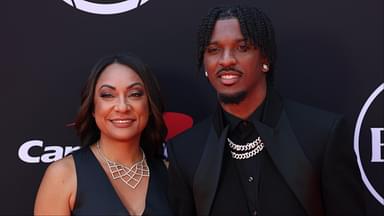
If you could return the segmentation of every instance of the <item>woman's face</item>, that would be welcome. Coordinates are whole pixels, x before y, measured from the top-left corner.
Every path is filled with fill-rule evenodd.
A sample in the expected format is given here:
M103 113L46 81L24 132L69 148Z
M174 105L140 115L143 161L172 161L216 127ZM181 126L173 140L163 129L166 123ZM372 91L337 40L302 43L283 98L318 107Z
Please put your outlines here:
M143 82L136 72L127 66L117 63L113 63L105 68L101 74L95 86L94 103L94 112L93 114L97 125L100 130L101 139L119 141L128 141L139 142L141 133L145 127L148 121L149 112L147 94L145 90Z

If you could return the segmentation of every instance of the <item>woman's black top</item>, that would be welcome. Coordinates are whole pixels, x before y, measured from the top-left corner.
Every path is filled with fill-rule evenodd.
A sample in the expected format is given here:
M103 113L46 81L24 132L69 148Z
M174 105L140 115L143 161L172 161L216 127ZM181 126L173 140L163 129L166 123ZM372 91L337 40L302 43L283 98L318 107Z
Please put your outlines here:
M77 179L77 189L75 205L71 215L129 215L128 211L122 203L102 167L89 147L85 147L73 153L73 156L75 163ZM150 170L150 176L147 191L145 209L143 215L172 215L168 202L167 195L167 170L161 159L146 159Z

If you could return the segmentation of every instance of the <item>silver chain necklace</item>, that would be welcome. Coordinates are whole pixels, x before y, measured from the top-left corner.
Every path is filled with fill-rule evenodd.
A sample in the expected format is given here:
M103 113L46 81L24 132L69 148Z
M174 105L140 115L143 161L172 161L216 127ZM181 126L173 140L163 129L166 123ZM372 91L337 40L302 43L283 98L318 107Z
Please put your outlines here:
M229 146L231 150L230 152L233 159L242 160L250 158L256 155L262 151L264 147L264 144L259 135L254 141L250 142L245 145L240 145L236 144L231 140L228 137L227 139ZM240 153L235 153L237 152L242 152Z
M143 176L150 176L150 171L146 161L146 157L145 156L144 151L142 151L143 155L142 160L139 161L134 164L130 167L124 165L120 163L107 159L101 150L99 140L96 145L97 149L98 152L103 159L106 163L109 169L109 171L111 175L114 180L119 179L133 189L135 189L137 185L141 182Z

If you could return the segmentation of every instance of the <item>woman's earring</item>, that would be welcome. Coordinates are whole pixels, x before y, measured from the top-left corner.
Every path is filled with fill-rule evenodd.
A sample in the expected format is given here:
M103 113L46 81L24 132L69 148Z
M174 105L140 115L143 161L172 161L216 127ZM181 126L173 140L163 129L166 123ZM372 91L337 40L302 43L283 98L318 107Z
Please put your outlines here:
M262 67L263 68L263 72L268 72L269 71L269 67L268 64L263 64Z
M207 76L208 78L208 72L206 70L204 74L206 78Z

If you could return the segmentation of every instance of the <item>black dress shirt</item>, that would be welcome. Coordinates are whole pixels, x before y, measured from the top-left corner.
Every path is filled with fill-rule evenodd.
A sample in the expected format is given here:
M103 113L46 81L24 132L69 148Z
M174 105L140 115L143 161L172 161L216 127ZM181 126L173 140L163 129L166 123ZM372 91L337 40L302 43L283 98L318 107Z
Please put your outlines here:
M261 176L262 161L264 150L251 158L240 160L232 158L230 151L228 140L225 146L220 180L214 202L212 208L211 215L257 215L258 203L259 203L257 197L258 194ZM244 145L255 140L259 135L254 125L256 121L261 121L264 105L261 105L247 120L243 120L236 117L227 112L223 111L223 118L224 124L230 126L228 136L233 142L239 145Z

